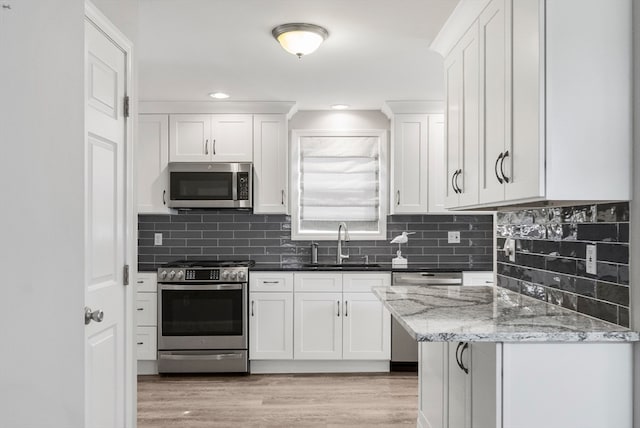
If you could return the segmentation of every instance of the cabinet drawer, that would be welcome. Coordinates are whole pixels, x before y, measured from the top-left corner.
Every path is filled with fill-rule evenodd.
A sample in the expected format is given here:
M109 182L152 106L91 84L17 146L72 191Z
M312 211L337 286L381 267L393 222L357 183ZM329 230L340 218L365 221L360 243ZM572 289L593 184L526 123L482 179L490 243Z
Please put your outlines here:
M294 290L297 292L342 292L342 274L340 273L320 272L322 273L294 273Z
M150 272L138 272L136 280L136 291L141 292L157 292L157 274L154 272L148 273Z
M136 320L137 326L157 326L157 293L141 293L136 294Z
M157 344L156 327L137 327L136 334L137 358L139 360L157 360Z
M494 284L494 273L491 271L479 271L475 272L463 272L463 286L490 286Z
M371 292L371 287L390 286L391 282L391 277L390 273L351 273L343 275L343 292Z
M289 272L250 272L250 292L293 292L293 273Z

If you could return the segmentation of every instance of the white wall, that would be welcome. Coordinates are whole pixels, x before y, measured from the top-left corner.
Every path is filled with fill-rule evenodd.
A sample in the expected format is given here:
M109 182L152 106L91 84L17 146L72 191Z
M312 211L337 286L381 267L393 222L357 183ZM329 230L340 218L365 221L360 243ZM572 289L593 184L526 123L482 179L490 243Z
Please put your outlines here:
M0 9L0 142L2 149L0 160L0 181L2 189L0 204L0 288L0 427L52 427L81 428L84 421L83 227L84 47L84 4L82 0L5 0L13 9Z
M631 301L630 306L631 328L637 331L640 330L640 234L638 230L640 226L640 1L634 0L633 6L634 54L634 125L633 176L633 194L630 209L631 214L630 219L630 268L631 272L630 285ZM640 343L636 343L634 359L634 427L640 428Z
M292 117L289 123L289 129L306 129L327 130L340 129L338 130L353 129L357 130L368 129L384 129L388 130L390 126L389 120L382 112L370 110L352 111L299 111Z
M138 37L138 12L139 14L138 0L91 0L94 5L135 45Z

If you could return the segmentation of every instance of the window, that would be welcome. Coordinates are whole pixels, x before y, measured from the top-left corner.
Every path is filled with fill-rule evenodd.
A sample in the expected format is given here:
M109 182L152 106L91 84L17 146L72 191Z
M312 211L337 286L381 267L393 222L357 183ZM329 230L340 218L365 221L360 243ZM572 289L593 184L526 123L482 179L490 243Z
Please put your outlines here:
M386 158L386 130L358 131L317 131L296 130L292 131L292 240L336 240L339 222L347 223L351 240L386 239Z

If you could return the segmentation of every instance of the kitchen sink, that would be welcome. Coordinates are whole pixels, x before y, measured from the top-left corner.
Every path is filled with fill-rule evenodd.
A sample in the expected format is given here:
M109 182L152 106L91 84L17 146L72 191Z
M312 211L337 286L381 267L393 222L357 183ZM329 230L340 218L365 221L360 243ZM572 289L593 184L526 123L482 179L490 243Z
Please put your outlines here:
M370 263L352 263L334 264L312 263L307 263L302 265L302 266L306 268L329 269L353 269L376 268L380 268L381 266L380 264Z

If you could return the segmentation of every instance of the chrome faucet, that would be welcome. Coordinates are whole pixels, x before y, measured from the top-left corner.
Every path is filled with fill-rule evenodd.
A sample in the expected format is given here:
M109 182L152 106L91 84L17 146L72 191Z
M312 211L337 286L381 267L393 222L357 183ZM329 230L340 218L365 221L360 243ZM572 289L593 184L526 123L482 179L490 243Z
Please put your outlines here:
M348 229L346 223L340 221L338 228L337 251L336 262L338 265L342 264L343 259L349 258L349 255L342 255L342 248L341 231L344 230L344 241L349 241L350 239Z

